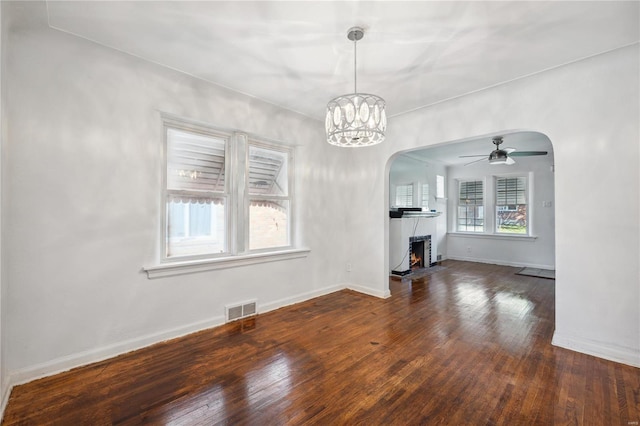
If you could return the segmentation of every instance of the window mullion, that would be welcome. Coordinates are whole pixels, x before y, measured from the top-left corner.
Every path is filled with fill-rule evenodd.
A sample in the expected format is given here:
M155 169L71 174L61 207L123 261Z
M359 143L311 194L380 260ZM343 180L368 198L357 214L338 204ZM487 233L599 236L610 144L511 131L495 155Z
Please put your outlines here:
M232 235L231 239L234 249L233 254L243 254L248 252L249 245L248 224L248 211L249 205L248 201L247 180L247 163L248 148L247 135L240 133L235 133L233 137L233 147L232 162L233 174L231 194L233 210L231 215L233 218Z

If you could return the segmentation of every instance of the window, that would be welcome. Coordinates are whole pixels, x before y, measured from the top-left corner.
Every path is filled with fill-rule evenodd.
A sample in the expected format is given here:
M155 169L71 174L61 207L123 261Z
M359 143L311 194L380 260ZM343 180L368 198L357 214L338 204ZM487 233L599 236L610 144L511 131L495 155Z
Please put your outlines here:
M466 232L484 232L484 204L483 181L460 181L459 186L458 211L457 220L457 231Z
M226 233L228 220L227 207L228 194L225 176L226 137L216 135L205 135L169 128L167 132L166 198L166 258L173 257L220 253L228 252Z
M413 207L413 184L406 184L404 185L398 185L396 188L396 200L395 205L398 207Z
M250 238L249 245L250 250L289 246L289 210L290 202L288 182L288 152L279 151L262 147L250 145L249 150L249 172L248 181L250 205L249 212L249 234Z
M528 218L526 188L526 177L500 177L496 179L496 232L500 233L523 234L528 234Z
M440 175L436 175L436 198L445 198L445 185L444 176Z
M292 200L290 178L292 154L289 149L247 139L247 135L220 132L200 126L165 120L166 138L165 218L164 235L164 259L195 259L243 254L253 251L263 251L287 247L291 245L290 224Z
M429 208L429 185L427 184L422 184L421 189L421 206L427 209Z

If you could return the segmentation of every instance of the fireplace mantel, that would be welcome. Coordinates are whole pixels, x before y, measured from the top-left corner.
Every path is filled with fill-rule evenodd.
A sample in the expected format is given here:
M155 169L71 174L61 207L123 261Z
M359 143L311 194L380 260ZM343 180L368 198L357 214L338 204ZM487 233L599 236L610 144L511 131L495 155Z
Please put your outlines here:
M436 217L442 213L424 212L417 214L406 215L406 211L404 216L400 218L391 218L389 228L389 273L401 271L400 275L410 272L410 262L409 255L410 241L412 237L423 236L431 236L431 254L430 265L437 263L437 224Z

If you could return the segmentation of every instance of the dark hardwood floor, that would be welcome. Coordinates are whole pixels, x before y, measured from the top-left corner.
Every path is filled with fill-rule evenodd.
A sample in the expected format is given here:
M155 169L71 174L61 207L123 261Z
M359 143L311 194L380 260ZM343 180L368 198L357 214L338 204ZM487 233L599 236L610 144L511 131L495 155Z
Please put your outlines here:
M391 280L392 298L383 300L350 291L341 291L245 320L177 339L14 388L2 424L119 425L148 424L204 425L219 424L347 424L386 425L440 424L455 425L549 425L556 424L601 425L637 425L640 420L640 369L607 361L552 346L550 342L554 328L554 280L514 275L518 268L448 261L443 269L415 280Z

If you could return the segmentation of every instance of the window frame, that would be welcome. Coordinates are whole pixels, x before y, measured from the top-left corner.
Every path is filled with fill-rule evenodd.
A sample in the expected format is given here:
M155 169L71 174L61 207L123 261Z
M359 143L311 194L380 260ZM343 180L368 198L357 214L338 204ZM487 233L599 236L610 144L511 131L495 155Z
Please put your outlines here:
M172 129L205 137L225 140L225 156L224 160L225 174L232 175L232 166L230 162L229 150L231 143L232 133L207 126L173 118L163 117L163 136L162 181L161 211L162 209L161 232L161 251L160 262L165 263L178 262L188 260L194 260L227 257L232 254L230 224L233 220L231 212L231 195L229 181L231 176L225 176L225 182L224 191L214 198L224 198L226 227L225 232L225 250L221 253L208 253L180 256L168 256L168 240L169 236L168 223L168 201L171 194L176 193L188 194L190 191L169 190L168 185L168 178L167 174L169 155L168 145L169 141L169 130Z
M291 249L293 246L293 233L294 191L294 182L293 178L294 164L294 160L293 149L289 147L272 143L258 138L248 138L245 151L245 181L247 190L243 192L244 204L244 210L242 213L245 230L243 237L244 245L246 253L263 253ZM250 211L252 199L262 199L288 202L287 233L287 245L255 249L251 249L250 240L251 237L250 232ZM287 195L277 195L251 194L248 183L249 183L250 164L249 157L251 147L279 152L287 155Z
M496 235L505 236L531 236L531 204L530 182L531 178L530 174L507 174L503 175L494 175L494 184L493 189L494 193L493 202L493 231ZM520 179L524 179L524 197L526 209L526 232L524 233L506 232L498 230L498 207L502 205L498 203L498 181L501 179Z
M241 264L261 263L268 260L265 256L273 255L273 259L305 257L309 249L296 249L294 245L295 192L294 185L294 146L270 141L264 138L249 136L244 133L221 129L211 126L168 115L162 114L163 147L162 155L161 219L160 242L159 265L144 267L149 277L163 276L180 274L180 265L186 265L187 269L203 263L211 263L209 267L197 267L197 271L202 270L219 269L221 264L226 263L231 267ZM218 198L225 197L226 249L223 253L207 253L179 256L167 256L168 242L168 203L169 195L167 170L169 153L168 146L169 128L198 135L225 140L225 191ZM249 246L249 219L250 197L248 185L249 173L249 146L282 152L287 154L287 196L269 196L280 199L285 199L289 202L287 226L288 245L251 250Z
M447 186L446 180L444 175L437 174L436 177L436 190L435 199L445 199L446 197L446 184Z
M420 188L420 207L424 208L429 209L430 203L429 201L430 191L429 183L421 183Z
M479 234L483 234L487 232L486 220L487 216L486 206L487 198L487 186L485 180L481 178L472 178L466 179L457 179L456 203L455 218L455 232L472 234L476 235ZM459 230L460 224L460 207L467 208L471 206L474 208L482 207L483 216L482 219L482 226L480 230ZM463 184L473 182L482 184L482 204L461 204L461 191ZM478 227L474 223L474 228Z

